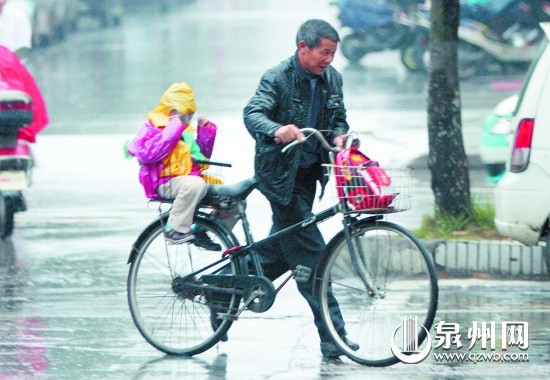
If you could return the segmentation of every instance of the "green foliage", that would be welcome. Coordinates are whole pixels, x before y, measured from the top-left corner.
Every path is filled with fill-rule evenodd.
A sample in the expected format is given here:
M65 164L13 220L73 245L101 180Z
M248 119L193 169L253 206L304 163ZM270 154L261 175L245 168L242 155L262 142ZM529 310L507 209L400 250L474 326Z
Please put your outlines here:
M414 232L419 237L425 239L451 238L486 239L499 237L494 224L495 211L493 203L481 202L474 202L471 207L469 215L453 216L447 214L436 208L433 216L424 216L420 228Z

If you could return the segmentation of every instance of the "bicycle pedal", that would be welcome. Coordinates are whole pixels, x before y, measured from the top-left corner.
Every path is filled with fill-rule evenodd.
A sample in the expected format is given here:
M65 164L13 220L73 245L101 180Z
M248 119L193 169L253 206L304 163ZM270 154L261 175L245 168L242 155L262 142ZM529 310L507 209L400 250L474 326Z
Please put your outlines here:
M297 265L293 273L294 278L296 282L307 282L310 277L312 272L311 268L305 266Z

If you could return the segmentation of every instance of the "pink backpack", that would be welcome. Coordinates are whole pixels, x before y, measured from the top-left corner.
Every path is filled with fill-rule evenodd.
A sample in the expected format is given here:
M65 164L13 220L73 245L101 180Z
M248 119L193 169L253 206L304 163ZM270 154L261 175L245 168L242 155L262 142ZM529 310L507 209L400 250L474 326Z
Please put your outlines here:
M381 209L389 208L398 194L391 192L391 179L386 171L377 162L370 159L356 148L352 146L343 150L336 155L335 162L335 172L337 192L338 197L341 202L347 202L354 210Z

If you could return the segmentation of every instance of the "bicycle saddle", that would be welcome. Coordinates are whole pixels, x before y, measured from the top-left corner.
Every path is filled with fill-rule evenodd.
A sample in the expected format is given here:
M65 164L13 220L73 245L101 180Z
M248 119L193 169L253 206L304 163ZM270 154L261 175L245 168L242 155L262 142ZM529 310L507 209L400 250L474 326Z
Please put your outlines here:
M257 181L255 176L233 184L227 185L208 185L205 198L220 196L225 197L229 197L236 200L242 200L246 199L251 192L257 187Z

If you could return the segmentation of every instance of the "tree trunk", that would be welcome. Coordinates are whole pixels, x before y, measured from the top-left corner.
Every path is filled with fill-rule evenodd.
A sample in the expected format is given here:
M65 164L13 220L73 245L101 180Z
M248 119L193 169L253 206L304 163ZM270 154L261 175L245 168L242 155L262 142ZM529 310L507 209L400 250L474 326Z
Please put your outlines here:
M462 133L461 110L461 103L457 63L458 41L459 0L431 0L430 56L428 100L429 166L432 178L432 190L434 194L437 209L445 214L453 216L469 216L471 208L470 187L467 158L465 151Z

